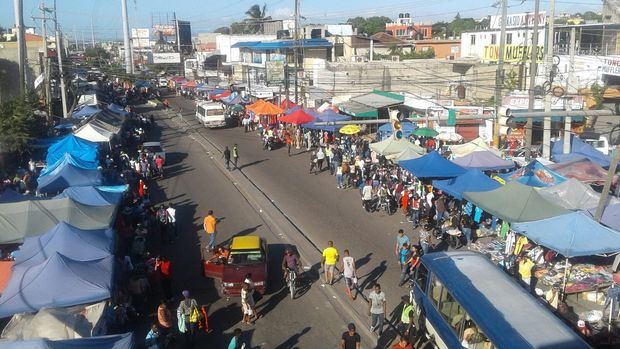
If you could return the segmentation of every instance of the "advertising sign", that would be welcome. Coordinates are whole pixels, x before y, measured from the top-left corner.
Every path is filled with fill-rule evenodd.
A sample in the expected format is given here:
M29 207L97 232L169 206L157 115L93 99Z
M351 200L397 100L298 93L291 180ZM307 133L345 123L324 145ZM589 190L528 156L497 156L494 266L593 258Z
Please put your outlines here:
M510 45L506 45L504 53L504 62L528 62L531 60L532 50L532 46ZM499 45L488 45L484 47L483 60L488 61L497 61L499 58ZM538 46L537 50L537 61L542 64L544 57L544 46Z
M529 96L503 96L502 99L502 106L512 109L519 110L528 109L529 100ZM579 110L583 109L584 101L583 96L574 96L571 98L566 99L566 102L571 105L571 110ZM552 97L552 110L565 110L565 98L560 98ZM544 109L544 103L542 99L536 99L534 103L534 110L540 110Z
M618 76L620 76L620 58L605 58L603 59L602 72L604 74Z
M265 61L266 75L266 82L268 85L273 84L280 84L285 80L284 63L283 61Z
M153 34L157 37L159 37L160 33L164 36L176 36L176 30L174 25L165 25L155 24L157 25L153 25L153 31L152 29Z
M147 39L150 37L150 33L148 28L132 28L131 31L131 37L134 38Z
M180 63L181 61L180 57L180 53L176 52L172 52L168 53L153 53L153 62L154 64L175 63Z
M506 28L514 28L533 27L535 19L534 13L519 13L517 14L511 14L507 15L506 20ZM491 16L490 23L490 29L500 29L502 22L502 16ZM538 18L538 23L539 27L544 27L546 18L546 12L540 12Z

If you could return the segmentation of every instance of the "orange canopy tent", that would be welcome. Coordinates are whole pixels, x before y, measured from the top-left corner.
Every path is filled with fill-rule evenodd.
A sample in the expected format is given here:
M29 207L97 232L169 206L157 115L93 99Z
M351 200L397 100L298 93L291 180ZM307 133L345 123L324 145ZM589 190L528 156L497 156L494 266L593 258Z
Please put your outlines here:
M182 87L185 88L194 88L198 85L197 84L195 80L191 80L187 82L182 84Z
M307 113L301 108L299 108L294 112L284 116L279 119L279 121L292 124L299 125L308 123L314 121L315 118L311 115Z
M252 112L256 115L276 115L283 114L284 110L271 103L260 100L246 108Z

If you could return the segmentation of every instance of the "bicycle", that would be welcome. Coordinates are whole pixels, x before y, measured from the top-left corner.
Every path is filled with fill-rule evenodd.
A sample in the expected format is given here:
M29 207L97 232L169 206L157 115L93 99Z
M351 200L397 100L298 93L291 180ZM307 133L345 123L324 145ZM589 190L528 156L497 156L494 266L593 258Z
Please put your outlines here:
M289 289L291 299L294 299L295 294L296 290L296 284L297 274L295 270L287 268L288 269L287 278L287 286Z

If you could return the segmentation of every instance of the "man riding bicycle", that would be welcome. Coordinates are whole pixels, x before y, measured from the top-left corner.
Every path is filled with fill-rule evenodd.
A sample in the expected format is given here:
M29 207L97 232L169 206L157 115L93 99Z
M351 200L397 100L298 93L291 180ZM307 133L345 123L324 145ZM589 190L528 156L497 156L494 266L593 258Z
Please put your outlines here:
M286 281L288 277L289 270L293 270L299 274L299 271L301 267L301 263L298 256L290 249L286 249L285 252L282 263L282 268L284 275L284 280Z

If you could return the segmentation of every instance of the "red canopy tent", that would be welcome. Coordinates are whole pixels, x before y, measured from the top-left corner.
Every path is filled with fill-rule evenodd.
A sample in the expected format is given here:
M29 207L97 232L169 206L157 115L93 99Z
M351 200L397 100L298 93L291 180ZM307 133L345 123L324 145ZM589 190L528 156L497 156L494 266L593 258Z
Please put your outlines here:
M226 97L230 96L232 92L229 90L225 90L224 92L217 94L212 97L213 100L219 100Z
M195 80L191 80L182 84L182 88L194 88L198 85L197 84Z
M280 104L280 108L286 110L291 109L299 105L293 102L289 99L284 99Z
M307 113L301 108L300 108L295 111L291 113L280 118L279 117L279 121L292 124L299 125L308 123L314 121L315 119L313 116Z

